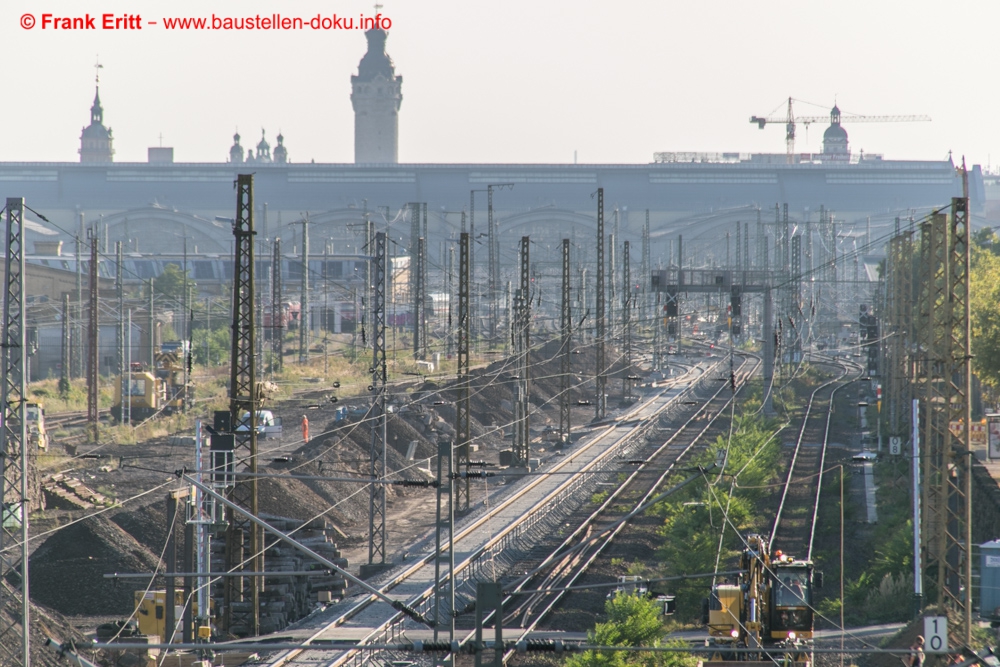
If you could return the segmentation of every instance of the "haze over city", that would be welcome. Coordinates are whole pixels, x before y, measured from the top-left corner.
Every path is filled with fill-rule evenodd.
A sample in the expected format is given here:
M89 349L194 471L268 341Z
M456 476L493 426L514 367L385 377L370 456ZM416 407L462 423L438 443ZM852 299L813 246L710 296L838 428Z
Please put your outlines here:
M816 104L795 103L798 115L825 115L836 101L843 111L853 150L899 159L946 159L949 150L985 167L1000 149L1000 130L994 120L1000 94L987 78L992 32L1000 17L1000 7L993 2L766 3L558 2L536 3L523 0L481 3L435 0L416 3L387 2L380 11L392 21L386 49L404 80L399 118L399 161L406 163L493 162L561 163L579 162L648 163L655 151L784 152L784 127L777 124L761 130L748 122L751 115L783 115L787 96ZM239 2L32 2L14 0L0 11L0 42L4 43L8 100L3 113L6 130L0 161L78 161L79 136L93 99L95 63L99 58L104 121L114 130L116 162L144 162L148 146L173 146L177 162L224 162L234 130L255 141L264 127L270 140L281 130L292 162L353 162L353 131L350 80L366 47L363 31L167 31L162 24L129 31L42 29L40 15L139 14L147 21L172 16L375 15L375 6L361 1ZM850 124L849 115L926 114L934 122ZM824 124L799 128L796 152L820 152ZM40 21L29 31L18 23L27 11Z

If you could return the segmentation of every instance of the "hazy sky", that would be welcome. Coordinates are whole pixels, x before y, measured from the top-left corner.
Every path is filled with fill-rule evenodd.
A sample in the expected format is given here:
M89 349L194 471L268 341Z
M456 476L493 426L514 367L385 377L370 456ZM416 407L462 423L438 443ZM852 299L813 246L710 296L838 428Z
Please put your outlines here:
M788 96L820 105L796 104L798 115L825 115L836 99L843 111L859 114L927 114L932 123L848 124L852 149L907 159L944 159L950 150L974 163L1000 162L1000 89L992 63L1000 17L1000 1L917 0L773 1L562 0L386 0L382 12L393 21L386 47L403 79L399 153L401 162L572 162L575 149L581 162L647 163L655 151L784 152L784 128L778 125L761 130L748 122L751 115L782 114ZM367 45L362 31L166 31L161 20L169 16L317 16L374 14L372 3L355 0L175 0L168 2L105 0L5 0L0 7L0 42L4 88L0 161L78 161L79 133L87 123L94 90L94 62L99 53L105 123L114 129L115 161L145 161L147 146L173 146L178 162L222 162L238 127L245 146L256 144L263 126L272 145L280 128L292 162L353 162L353 120L349 82ZM41 29L42 14L81 16L138 14L161 24L131 31ZM799 129L797 152L820 151L824 124ZM37 19L33 30L21 28L21 15L30 12Z

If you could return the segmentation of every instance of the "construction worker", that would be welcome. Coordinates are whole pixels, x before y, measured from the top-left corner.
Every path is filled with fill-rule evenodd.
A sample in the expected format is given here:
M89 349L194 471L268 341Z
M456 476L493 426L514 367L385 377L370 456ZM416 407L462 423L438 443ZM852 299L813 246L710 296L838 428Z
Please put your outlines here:
M302 435L304 443L309 443L309 423L306 415L303 415L301 425L302 431Z

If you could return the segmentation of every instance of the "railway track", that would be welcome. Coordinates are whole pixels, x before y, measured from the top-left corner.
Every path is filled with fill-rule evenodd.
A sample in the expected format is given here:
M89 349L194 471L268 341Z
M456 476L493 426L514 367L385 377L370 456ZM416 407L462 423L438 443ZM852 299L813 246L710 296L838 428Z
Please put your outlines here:
M706 436L714 427L719 417L734 399L729 382L710 388L707 393L676 430L661 443L652 445L639 456L644 460L625 481L612 490L602 504L579 523L579 527L536 569L549 571L544 577L523 578L508 592L513 596L530 586L535 589L563 589L574 585L627 525L627 519L635 515L649 504L668 477L676 473L684 461L709 442ZM541 592L531 593L505 613L505 627L523 627L519 640L526 638L565 597L565 589L553 593ZM739 391L745 387L745 380L759 368L760 362L756 357L744 357L735 371ZM623 506L635 508L626 513L619 509Z
M861 377L862 369L857 364L829 357L815 356L816 360L835 369L835 376L823 382L812 391L805 407L792 452L770 534L769 549L777 549L811 561L822 485L822 472L825 468L831 423L834 413L833 407L837 394ZM793 506L801 510L793 514L790 510Z
M595 430L588 442L574 445L564 457L550 464L544 474L529 476L505 494L494 495L489 505L455 529L455 584L458 610L474 598L476 581L501 577L542 539L562 528L563 520L591 495L598 482L611 480L623 472L620 462L645 447L645 436L664 411L679 404L699 382L715 382L713 373L718 373L721 362L717 357L710 365L704 360L669 386L662 387L615 422ZM393 642L410 626L405 616L367 594L349 598L326 613L292 630L294 640L318 645L336 639L355 639L362 644ZM425 543L414 549L422 554L414 564L387 574L375 583L385 595L401 600L427 616L433 615L434 569L433 545ZM267 664L277 667L360 664L368 657L364 649L317 646L273 655Z

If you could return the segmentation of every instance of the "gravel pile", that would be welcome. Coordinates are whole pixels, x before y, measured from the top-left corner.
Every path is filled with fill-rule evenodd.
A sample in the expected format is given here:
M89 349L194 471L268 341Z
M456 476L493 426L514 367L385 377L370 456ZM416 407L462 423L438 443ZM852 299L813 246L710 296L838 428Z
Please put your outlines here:
M50 536L32 555L30 561L30 583L32 599L65 615L130 615L134 607L134 590L144 590L146 582L141 580L124 580L117 582L103 578L104 574L113 572L130 573L152 572L156 569L158 557L114 523L102 516L97 516L58 531Z

